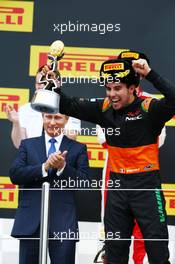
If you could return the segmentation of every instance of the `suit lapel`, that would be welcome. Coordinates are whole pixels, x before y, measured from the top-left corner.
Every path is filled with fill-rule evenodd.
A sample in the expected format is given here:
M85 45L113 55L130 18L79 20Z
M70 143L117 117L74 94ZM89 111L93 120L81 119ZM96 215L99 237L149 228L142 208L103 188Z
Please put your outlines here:
M42 136L36 139L35 144L35 148L38 155L38 157L41 162L41 163L45 162L47 158L46 153L46 151L45 138L43 133Z
M60 151L62 152L66 150L68 151L70 148L72 144L72 139L71 141L68 137L64 136L63 137L60 147Z

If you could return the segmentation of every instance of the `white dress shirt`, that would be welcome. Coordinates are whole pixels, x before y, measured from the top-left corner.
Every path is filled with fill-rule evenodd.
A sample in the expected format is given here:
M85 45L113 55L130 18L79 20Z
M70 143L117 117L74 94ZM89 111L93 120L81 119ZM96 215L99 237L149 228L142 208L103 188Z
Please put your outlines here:
M56 137L54 137L56 141L55 144L56 152L58 152L60 148L61 143L64 135L63 134L62 132L61 134ZM52 143L48 141L53 137L50 137L45 131L44 135L45 133L45 139L46 151L46 155L48 158L48 152L50 148L51 144Z

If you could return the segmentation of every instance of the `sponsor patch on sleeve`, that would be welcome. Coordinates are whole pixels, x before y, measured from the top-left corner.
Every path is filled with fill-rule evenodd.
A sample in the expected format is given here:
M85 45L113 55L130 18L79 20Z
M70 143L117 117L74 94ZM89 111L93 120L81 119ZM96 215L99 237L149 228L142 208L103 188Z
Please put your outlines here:
M102 108L102 112L104 112L109 109L109 108L111 105L108 98L105 98L103 102Z
M141 104L142 109L146 112L148 112L150 104L153 99L154 98L146 98Z

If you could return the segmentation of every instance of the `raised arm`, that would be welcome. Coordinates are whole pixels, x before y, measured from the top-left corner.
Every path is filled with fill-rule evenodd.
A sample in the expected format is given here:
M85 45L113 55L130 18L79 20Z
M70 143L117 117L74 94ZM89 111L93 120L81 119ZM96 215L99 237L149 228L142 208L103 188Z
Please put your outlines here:
M164 97L159 100L153 99L146 99L144 104L147 108L147 112L148 111L153 122L156 126L163 126L166 122L172 118L175 113L175 86L173 85L167 80L163 78L157 73L149 67L148 63L144 60L142 59L138 59L140 60L133 61L133 66L134 70L144 77L150 82L153 84L153 85Z
M21 140L26 138L26 129L21 127L20 124L19 119L19 115L17 111L10 106L9 105L5 108L5 112L9 121L11 121L12 124L11 137L13 144L18 149L21 142Z
M70 97L61 92L60 95L60 111L63 115L64 114L75 117L81 120L84 120L89 122L96 123L100 124L103 118L102 115L102 110L101 110L99 102L94 100L94 101L82 98L72 97Z

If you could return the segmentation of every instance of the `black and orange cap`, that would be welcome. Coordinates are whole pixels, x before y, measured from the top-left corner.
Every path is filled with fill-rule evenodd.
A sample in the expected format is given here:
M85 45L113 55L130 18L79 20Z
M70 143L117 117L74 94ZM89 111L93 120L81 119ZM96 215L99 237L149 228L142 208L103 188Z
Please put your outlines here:
M114 59L112 60L108 60L104 62L101 66L100 73L100 78L105 84L111 82L119 82L124 83L130 86L131 85L133 84L136 85L136 88L139 84L140 78L138 74L136 73L132 67L131 63L126 60L122 59Z
M149 65L150 61L149 58L143 53L141 52L129 50L130 51L125 51L121 52L118 56L118 59L124 59L130 61L140 59L145 59Z

